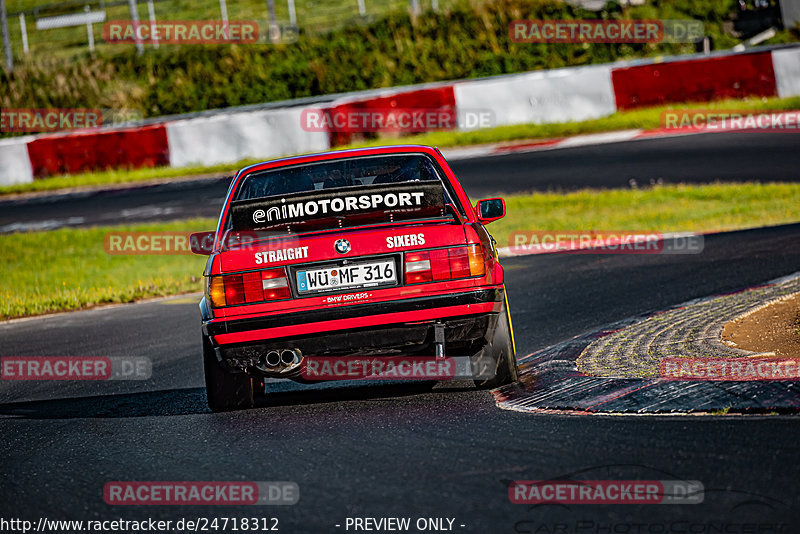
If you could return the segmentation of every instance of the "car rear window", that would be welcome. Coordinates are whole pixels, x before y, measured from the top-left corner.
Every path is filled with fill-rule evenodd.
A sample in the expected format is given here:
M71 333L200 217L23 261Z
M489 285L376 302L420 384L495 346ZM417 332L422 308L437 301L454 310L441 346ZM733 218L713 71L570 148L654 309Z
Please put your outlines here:
M453 218L455 206L438 166L429 156L421 154L404 154L357 157L276 168L247 175L242 182L231 203L231 228L235 230L272 229L283 228L293 232L422 218Z
M246 177L241 186L235 200L244 200L351 186L374 185L419 181L440 180L439 173L430 158L422 155L400 155L396 156L378 156L344 159L280 168L252 174Z

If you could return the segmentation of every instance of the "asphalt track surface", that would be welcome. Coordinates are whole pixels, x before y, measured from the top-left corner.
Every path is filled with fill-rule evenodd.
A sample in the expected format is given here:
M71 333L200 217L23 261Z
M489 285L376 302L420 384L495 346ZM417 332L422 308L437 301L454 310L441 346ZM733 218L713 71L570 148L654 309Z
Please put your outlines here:
M0 516L30 519L171 519L206 517L278 517L280 532L344 532L347 517L454 517L455 532L631 532L800 532L800 502L797 461L800 450L800 424L795 416L586 416L559 414L525 414L497 409L491 394L461 385L342 386L332 389L274 393L268 406L236 413L212 414L206 408L200 355L198 297L192 296L12 322L0 325L0 355L60 355L149 356L154 363L152 378L145 382L0 383ZM708 236L703 254L681 256L573 255L515 257L504 260L519 353L524 355L617 320L698 297L749 286L797 271L800 264L800 224ZM102 498L106 481L205 480L296 481L300 488L300 503L289 507L108 506ZM698 480L705 488L704 503L688 505L523 505L509 503L507 484L513 480L544 480L555 478L586 480Z
M793 133L732 132L649 139L563 149L516 153L452 161L452 167L472 198L484 198L497 194L519 193L533 190L630 187L632 179L640 186L655 183L707 183L717 181L798 181L797 156L800 146L800 137ZM0 232L50 229L67 226L108 225L203 217L216 218L229 183L229 177L146 186L135 186L111 191L75 193L0 200Z

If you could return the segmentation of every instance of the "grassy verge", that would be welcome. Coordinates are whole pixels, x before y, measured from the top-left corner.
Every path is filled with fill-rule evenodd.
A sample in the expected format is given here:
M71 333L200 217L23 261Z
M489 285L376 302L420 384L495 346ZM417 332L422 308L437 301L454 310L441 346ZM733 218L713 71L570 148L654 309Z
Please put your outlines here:
M632 190L579 191L565 194L543 193L507 197L507 217L491 224L489 228L501 246L508 246L510 232L540 230L580 230L677 232L684 231L703 232L720 231L781 224L800 221L800 184L746 184L674 185Z
M437 132L398 138L382 138L353 144L338 148L351 148L405 143L449 147L530 139L552 138L629 129L651 129L660 127L662 112L669 109L710 109L743 111L788 110L800 109L800 97L787 98L730 100L709 103L666 106L630 111L618 112L608 117L587 121L552 124L531 124L503 126L467 132ZM36 191L46 191L72 187L114 184L218 173L232 172L259 160L244 160L233 164L176 168L148 168L128 170L115 170L54 177L38 180L31 183L0 187L0 195Z
M216 221L198 219L173 223L82 229L62 229L49 232L16 233L0 236L0 245L4 252L0 258L0 269L4 274L4 283L0 295L0 319L78 309L106 303L131 302L145 298L202 290L202 272L207 258L195 255L151 255L128 256L107 254L104 247L104 235L110 231L160 231L193 232L213 229Z
M206 258L192 255L132 256L108 255L104 248L104 235L110 231L171 231L192 232L213 229L215 221L206 218L173 223L82 229L63 229L54 231L0 235L0 269L5 275L0 301L0 319L40 314L55 311L79 309L102 303L129 302L144 298L202 290L201 275ZM540 229L605 230L703 231L743 228L800 221L800 184L721 184L700 186L664 186L639 190L583 191L565 194L555 193L507 196L508 216L489 227L501 246L506 246L511 231Z

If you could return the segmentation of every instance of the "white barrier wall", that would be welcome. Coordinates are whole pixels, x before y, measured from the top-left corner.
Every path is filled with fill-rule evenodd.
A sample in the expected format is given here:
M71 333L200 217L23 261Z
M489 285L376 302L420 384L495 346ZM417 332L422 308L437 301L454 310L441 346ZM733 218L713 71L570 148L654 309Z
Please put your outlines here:
M29 183L33 181L33 173L27 148L27 142L34 138L31 136L25 136L0 140L0 186L12 185L22 183Z
M776 50L772 51L772 57L773 67L775 74L778 96L782 98L796 96L800 95L800 48L791 48L793 49Z
M304 110L339 105L352 101L364 101L399 94L452 87L461 130L498 125L558 123L596 119L613 114L617 110L611 71L620 64L602 65L531 72L490 78L429 85L411 86L351 93L315 107L289 107L256 111L228 109L211 116L196 116L166 123L169 158L171 167L233 163L246 159L267 159L276 157L329 150L330 142L328 132L308 132L302 129L301 116ZM26 144L35 136L0 140L0 185L32 182L33 174ZM778 96L783 97L800 96L800 47L771 50ZM64 133L63 138L68 141L69 135ZM691 56L690 60L705 56Z
M176 121L166 124L170 155L170 166L177 167L196 165L211 165L223 163L233 163L245 159L266 159L286 155L328 150L330 146L327 132L306 132L300 127L302 107L281 109L244 112Z
M534 72L493 79L459 82L454 85L456 105L460 116L470 110L491 110L495 116L495 125L505 125L531 123L556 123L594 119L610 115L616 111L610 64L592 67L570 68Z

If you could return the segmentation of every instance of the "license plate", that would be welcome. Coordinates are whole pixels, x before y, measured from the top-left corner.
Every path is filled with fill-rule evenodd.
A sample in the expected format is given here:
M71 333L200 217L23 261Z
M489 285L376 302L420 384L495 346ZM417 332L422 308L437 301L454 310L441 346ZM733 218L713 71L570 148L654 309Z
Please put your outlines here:
M302 270L296 271L296 277L298 292L304 294L316 292L389 285L396 285L397 277L394 259L373 262Z

